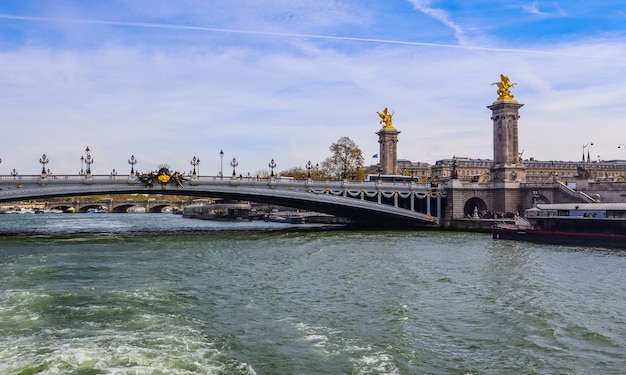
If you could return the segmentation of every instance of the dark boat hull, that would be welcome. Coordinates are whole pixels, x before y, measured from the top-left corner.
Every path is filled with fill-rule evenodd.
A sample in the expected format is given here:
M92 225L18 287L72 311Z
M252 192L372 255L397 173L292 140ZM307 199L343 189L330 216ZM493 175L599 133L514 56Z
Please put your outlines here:
M540 230L521 230L502 228L492 228L492 235L494 239L514 240L553 244L564 245L587 246L626 249L626 235L618 234L591 233L571 232L548 231Z

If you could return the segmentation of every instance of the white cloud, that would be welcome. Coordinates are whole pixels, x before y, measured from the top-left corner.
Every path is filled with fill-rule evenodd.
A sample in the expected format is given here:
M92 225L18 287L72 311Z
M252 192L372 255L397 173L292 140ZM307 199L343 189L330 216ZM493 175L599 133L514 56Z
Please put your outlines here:
M532 4L528 4L522 5L522 10L526 12L534 15L545 16L551 16L562 17L566 16L565 10L559 6L557 2L550 3L549 5L545 5L544 10L539 9L537 2L533 2ZM550 9L546 11L545 9Z
M432 0L408 0L415 8L417 10L435 19L443 24L452 30L456 39L457 39L460 44L466 44L466 38L463 29L457 24L450 19L450 15L445 10L432 7L431 8Z

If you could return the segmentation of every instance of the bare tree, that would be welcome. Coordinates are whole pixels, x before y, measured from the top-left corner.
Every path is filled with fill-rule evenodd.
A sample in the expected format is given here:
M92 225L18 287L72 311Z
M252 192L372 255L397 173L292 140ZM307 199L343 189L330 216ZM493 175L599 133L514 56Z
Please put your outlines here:
M321 163L321 169L328 177L338 179L347 178L358 175L363 168L364 160L361 149L357 146L355 142L348 137L342 137L336 142L332 144L329 148L332 154Z

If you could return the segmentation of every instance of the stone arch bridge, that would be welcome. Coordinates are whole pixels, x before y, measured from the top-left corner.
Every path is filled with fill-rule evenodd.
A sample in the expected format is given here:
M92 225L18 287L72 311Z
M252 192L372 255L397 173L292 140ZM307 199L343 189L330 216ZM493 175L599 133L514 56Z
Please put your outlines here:
M91 201L76 199L70 201L54 202L46 202L44 209L60 209L66 212L71 211L79 213L85 213L92 209L100 209L105 208L107 212L116 213L124 213L131 212L135 210L142 210L148 213L162 213L167 209L182 208L184 204L180 201L158 200L151 199L149 200L115 200L106 198L96 201Z

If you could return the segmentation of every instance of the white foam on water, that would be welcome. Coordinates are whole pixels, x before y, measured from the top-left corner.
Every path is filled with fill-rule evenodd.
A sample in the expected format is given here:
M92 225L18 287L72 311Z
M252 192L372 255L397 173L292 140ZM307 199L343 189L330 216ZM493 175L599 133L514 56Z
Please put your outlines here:
M96 370L113 374L149 374L154 372L172 374L198 374L223 373L232 370L239 374L256 374L252 367L229 357L220 352L201 330L202 323L183 316L146 312L138 313L134 318L136 327L130 330L128 324L114 320L99 320L108 313L106 307L95 305L78 309L74 306L65 306L70 314L82 317L74 322L53 316L47 317L36 312L51 298L48 294L35 292L9 290L0 293L0 373L72 373ZM117 307L111 307L111 313L115 314ZM90 320L95 312L97 319Z
M365 355L358 359L354 360L355 368L353 374L385 374L389 375L400 374L400 371L393 362L393 358L390 354L383 352L376 352Z

